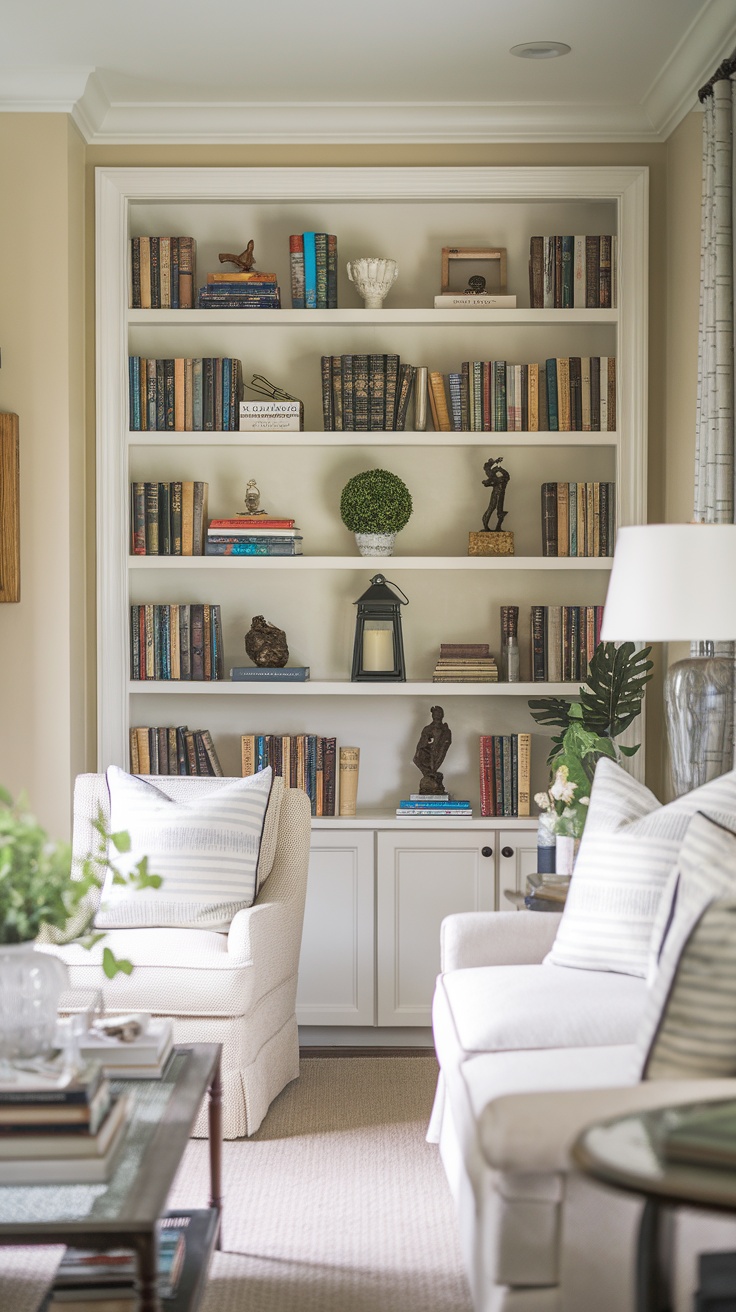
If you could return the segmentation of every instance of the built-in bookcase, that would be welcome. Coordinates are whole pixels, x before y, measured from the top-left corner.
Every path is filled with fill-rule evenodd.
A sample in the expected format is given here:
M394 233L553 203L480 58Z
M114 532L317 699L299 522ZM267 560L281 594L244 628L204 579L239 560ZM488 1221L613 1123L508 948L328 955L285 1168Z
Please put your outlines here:
M97 170L98 749L100 769L113 762L127 767L130 724L185 724L210 728L225 774L240 773L240 734L316 732L362 749L358 805L361 825L392 828L396 801L414 791L419 780L411 756L432 704L441 703L454 738L442 768L452 793L470 799L479 818L478 736L535 730L526 701L547 691L569 694L575 685L436 685L430 679L441 641L487 642L500 654L500 605L519 604L522 678L530 678L529 610L536 605L594 605L604 601L611 559L542 557L540 487L544 481L614 481L619 524L643 522L646 503L647 280L647 170L639 168L141 169ZM412 431L412 406L404 433L322 433L320 356L350 352L398 352L403 360L448 374L467 360L543 361L554 356L617 356L617 427L616 433L437 433ZM245 382L258 372L305 401L304 433L139 433L128 429L127 355L148 357L227 356L242 359ZM246 662L243 641L253 616L260 613L286 631L293 664L311 666L307 684L132 683L129 676L129 605L215 601L222 607L225 670ZM246 482L254 477L268 512L295 518L305 537L303 558L130 557L128 491L131 480L206 480L212 518L242 511ZM128 309L128 238L187 233L197 238L197 284L218 268L219 251L241 251L253 237L258 269L278 272L285 308L278 311ZM618 309L609 310L529 310L528 247L531 235L588 232L618 234ZM404 685L349 682L356 602L378 570L399 585L410 600L402 614L408 678ZM362 559L339 514L340 490L351 475L377 465L391 470L409 485L415 510L390 559ZM434 310L443 245L507 248L509 290L517 295L516 310ZM340 309L321 311L289 310L289 234L311 230L338 234ZM467 556L468 530L479 529L487 501L482 464L500 454L511 475L504 528L514 530L516 555L508 559ZM381 310L365 310L344 269L348 259L373 253L397 259L400 273ZM532 790L545 786L547 740L533 733ZM325 818L324 827L350 823Z

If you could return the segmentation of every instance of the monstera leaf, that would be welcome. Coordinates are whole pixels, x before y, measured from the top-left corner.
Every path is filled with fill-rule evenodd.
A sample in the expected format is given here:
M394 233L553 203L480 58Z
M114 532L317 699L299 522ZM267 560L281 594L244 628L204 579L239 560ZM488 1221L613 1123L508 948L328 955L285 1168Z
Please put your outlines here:
M591 660L586 685L580 688L580 716L572 716L573 704L564 698L552 697L531 699L528 704L533 718L541 725L559 728L563 732L553 738L549 761L556 760L561 750L563 737L573 718L580 718L583 728L602 739L614 739L627 729L640 712L646 684L650 679L653 663L648 659L652 649L648 646L637 651L630 641L619 646L609 643L599 643ZM625 755L632 755L638 750L638 746L618 749Z

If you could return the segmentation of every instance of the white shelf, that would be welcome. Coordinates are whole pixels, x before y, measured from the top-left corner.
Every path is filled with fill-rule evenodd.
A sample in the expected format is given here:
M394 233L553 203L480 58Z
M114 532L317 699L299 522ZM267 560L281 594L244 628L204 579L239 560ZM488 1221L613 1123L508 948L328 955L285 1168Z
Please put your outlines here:
M495 557L367 556L305 556L180 557L162 556L129 556L129 567L131 571L183 570L188 571L240 569L315 570L344 570L363 571L373 569L388 570L452 570L581 571L611 571L612 557Z
M357 308L325 310L237 310L178 310L164 309L150 310L128 309L128 325L192 326L242 325L320 327L333 326L376 325L382 326L415 325L438 327L477 325L532 325L618 323L619 311L603 309L533 310L528 308L506 309L446 310L419 307L415 308L370 310Z
M312 817L312 829L327 829L350 830L360 829L371 830L416 830L422 832L429 830L496 830L500 829L526 831L537 830L538 816L524 817L481 817L476 811L471 818L458 821L441 817L435 819L426 816L413 820L402 820L391 812L376 812L357 815L353 817Z
M508 442L509 447L535 447L556 451L559 447L614 448L620 443L618 433L582 432L454 432L374 431L357 433L352 431L328 432L319 431L285 432L223 432L219 431L167 432L131 430L128 435L128 447L148 449L154 446L179 448L189 446L207 449L214 447L305 446L340 448L355 446L415 446L447 448L497 445Z
M469 696L522 697L555 696L574 697L578 695L579 681L564 683L521 682L514 684L504 683L436 683L430 680L408 680L404 682L354 682L346 680L275 681L135 680L128 682L128 691L131 695L230 696L252 695L263 696L334 696L425 697Z

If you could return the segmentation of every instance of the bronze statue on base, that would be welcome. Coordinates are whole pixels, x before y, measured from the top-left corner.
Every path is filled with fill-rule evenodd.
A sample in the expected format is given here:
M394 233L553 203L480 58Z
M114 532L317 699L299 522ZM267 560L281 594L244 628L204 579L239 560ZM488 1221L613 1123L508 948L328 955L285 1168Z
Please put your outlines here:
M239 255L231 253L219 253L218 258L221 263L234 263L240 272L249 272L252 268L255 262L254 255L254 238L248 242L246 249Z
M245 636L245 651L257 666L263 668L281 668L287 665L289 653L285 632L269 622L260 614L253 618L249 632Z
M438 705L431 708L432 722L422 730L413 759L414 763L423 774L418 792L423 795L435 795L444 793L443 775L439 768L444 759L452 740L452 735L449 727L444 721L443 707Z
M479 555L514 555L513 533L501 528L507 512L504 508L504 500L510 477L509 473L501 464L503 457L488 458L484 465L485 477L481 486L491 488L491 493L488 506L482 518L483 528L481 532L469 532L468 554L472 556ZM495 512L497 524L491 529L490 521Z

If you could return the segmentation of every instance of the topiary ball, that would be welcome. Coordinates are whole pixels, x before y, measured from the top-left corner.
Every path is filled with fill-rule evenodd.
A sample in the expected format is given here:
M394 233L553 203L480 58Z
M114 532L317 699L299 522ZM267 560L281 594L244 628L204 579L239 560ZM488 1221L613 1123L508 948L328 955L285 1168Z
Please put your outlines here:
M413 510L412 498L407 487L399 477L387 470L373 469L359 474L350 479L342 490L340 505L341 518L348 529L355 533L380 533L393 534L399 532L408 522Z

